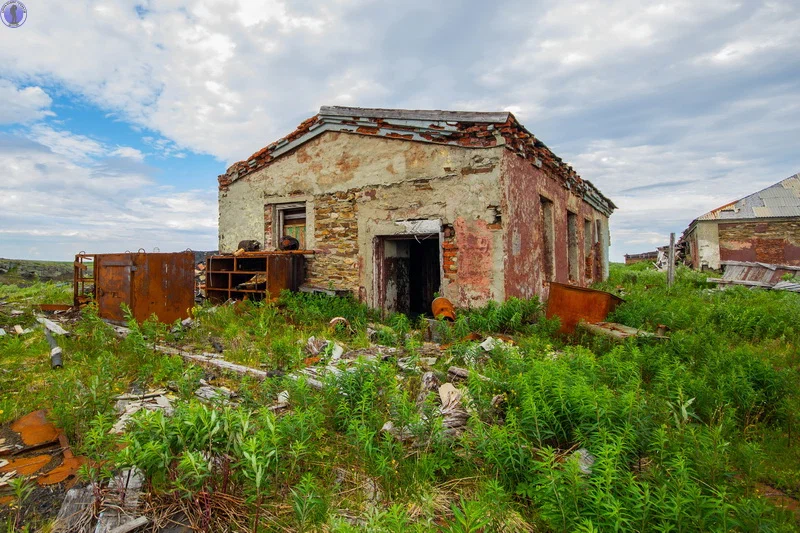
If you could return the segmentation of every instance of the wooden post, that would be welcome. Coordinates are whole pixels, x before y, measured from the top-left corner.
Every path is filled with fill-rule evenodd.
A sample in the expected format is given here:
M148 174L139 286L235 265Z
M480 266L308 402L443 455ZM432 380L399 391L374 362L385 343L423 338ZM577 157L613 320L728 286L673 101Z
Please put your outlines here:
M670 235L670 241L668 253L667 280L668 287L671 288L674 283L675 269L675 234L673 231Z

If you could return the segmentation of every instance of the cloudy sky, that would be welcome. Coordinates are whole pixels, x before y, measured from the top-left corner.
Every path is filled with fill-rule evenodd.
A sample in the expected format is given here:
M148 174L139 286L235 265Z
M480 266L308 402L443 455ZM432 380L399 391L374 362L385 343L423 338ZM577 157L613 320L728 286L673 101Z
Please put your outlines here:
M229 165L287 133L322 105L512 111L529 129L620 206L612 218L612 259L654 248L703 212L800 172L800 4L796 0L756 1L711 0L568 2L505 1L229 0L85 1L24 0L29 15L24 25L15 29L0 26L0 156L5 163L0 181L0 257L70 259L76 251L215 249L216 245L216 177Z

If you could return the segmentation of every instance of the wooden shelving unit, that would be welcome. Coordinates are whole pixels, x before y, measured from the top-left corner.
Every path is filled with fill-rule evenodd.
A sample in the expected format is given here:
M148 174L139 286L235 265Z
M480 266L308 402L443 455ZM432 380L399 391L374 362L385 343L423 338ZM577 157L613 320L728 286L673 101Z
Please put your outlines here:
M294 251L248 252L238 256L230 255L220 255L207 258L206 269L206 294L208 299L215 303L222 303L229 299L240 300L246 298L253 300L277 297L283 289L297 290L304 280L305 268L305 255L312 252L302 250ZM243 284L252 281L254 277L259 282L256 288L238 288Z

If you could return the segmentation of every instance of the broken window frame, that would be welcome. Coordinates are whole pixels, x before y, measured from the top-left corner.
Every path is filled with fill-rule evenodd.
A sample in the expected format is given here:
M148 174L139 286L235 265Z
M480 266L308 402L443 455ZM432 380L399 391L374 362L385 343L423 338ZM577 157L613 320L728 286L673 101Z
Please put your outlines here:
M304 220L305 230L305 238L307 241L308 232L307 202L292 202L291 203L273 204L273 233L272 238L274 247L279 248L280 239L284 236L285 220Z

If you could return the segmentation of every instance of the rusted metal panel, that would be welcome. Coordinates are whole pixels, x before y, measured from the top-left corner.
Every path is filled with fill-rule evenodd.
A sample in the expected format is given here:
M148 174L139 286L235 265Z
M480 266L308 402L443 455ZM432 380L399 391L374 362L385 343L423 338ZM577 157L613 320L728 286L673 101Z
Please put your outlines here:
M160 322L169 323L186 318L194 304L194 252L187 251L176 253L155 253L77 254L75 264L75 306L85 303L87 294L94 297L97 304L99 316L112 321L119 322L126 320L121 305L127 305L138 322L142 322L154 314ZM87 266L93 262L93 269Z
M132 308L131 275L135 272L131 254L97 254L95 258L95 300L97 304L99 315L104 318L122 323L125 319L121 306L123 303Z
M141 253L134 256L135 270L133 274L133 314L137 321L143 321L154 313L162 323L169 323L187 318L194 303L194 289L195 285L194 268L194 252L188 251L177 253Z
M11 424L10 431L17 434L21 444L10 448L12 457L0 467L0 474L9 473L20 476L34 476L38 484L42 486L52 485L70 479L69 485L73 482L78 471L88 460L84 457L74 455L64 432L48 420L46 411L40 410L25 415Z
M550 286L549 297L547 303L546 314L547 318L558 317L561 322L560 333L573 333L578 322L596 323L602 321L624 300L610 293L587 288L552 282Z

